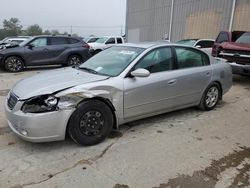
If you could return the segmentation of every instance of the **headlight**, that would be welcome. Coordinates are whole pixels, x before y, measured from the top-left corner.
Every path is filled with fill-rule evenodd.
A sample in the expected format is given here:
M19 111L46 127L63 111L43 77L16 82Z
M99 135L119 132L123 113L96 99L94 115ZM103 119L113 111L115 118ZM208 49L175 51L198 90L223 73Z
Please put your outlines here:
M40 113L44 112L55 111L57 108L57 106L59 99L52 95L41 95L43 96L38 96L30 99L26 101L23 105L21 110L26 113Z

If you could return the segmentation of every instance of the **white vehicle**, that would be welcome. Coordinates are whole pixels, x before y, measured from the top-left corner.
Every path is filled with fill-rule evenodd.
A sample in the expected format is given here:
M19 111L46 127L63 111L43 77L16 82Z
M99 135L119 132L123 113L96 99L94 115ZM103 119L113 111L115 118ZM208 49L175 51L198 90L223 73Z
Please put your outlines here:
M107 48L112 46L116 44L120 44L124 43L124 41L123 37L107 36L103 37L101 37L93 43L89 43L91 53L94 55Z
M25 37L27 36L21 37L22 36L18 37L19 36L15 37L7 37L0 42L4 44L9 43L15 43L19 44L24 41L30 38L31 37Z
M180 44L181 44L194 47L198 48L202 50L211 55L213 45L215 41L216 40L210 39L183 39L185 40L181 40L175 43Z

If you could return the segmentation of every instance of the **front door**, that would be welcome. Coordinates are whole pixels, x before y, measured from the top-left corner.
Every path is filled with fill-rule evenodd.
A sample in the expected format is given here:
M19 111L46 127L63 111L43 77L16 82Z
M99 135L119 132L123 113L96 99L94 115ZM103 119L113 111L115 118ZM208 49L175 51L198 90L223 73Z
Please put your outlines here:
M172 48L168 47L161 48L155 49L150 52L139 61L135 66L133 70L140 68L146 69L151 73L149 77L144 78L134 77L126 77L124 80L124 118L128 119L149 114L169 108L173 107L172 99L176 96L174 96L176 88L176 82L175 75L171 73L174 67L174 59L172 53Z
M25 54L26 64L29 65L37 65L48 64L50 63L50 59L53 58L53 51L49 50L48 45L48 39L45 37L39 37L41 38L37 38L30 42L29 44L33 46L34 47L25 46Z

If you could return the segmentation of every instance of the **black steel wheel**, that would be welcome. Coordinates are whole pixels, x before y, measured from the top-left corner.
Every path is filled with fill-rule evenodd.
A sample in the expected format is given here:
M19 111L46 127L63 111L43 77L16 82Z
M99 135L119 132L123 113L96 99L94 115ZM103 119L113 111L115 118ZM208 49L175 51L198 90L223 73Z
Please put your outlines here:
M94 145L99 143L103 141L109 134L112 129L114 120L112 111L111 110L106 104L101 101L95 100L89 100L91 101L86 101L81 104L75 111L72 115L69 121L68 126L68 132L71 138L77 143L81 145Z
M23 70L24 68L24 63L22 59L18 57L14 56L10 56L12 57L8 57L5 61L5 65L4 63L5 69L9 72L19 72Z

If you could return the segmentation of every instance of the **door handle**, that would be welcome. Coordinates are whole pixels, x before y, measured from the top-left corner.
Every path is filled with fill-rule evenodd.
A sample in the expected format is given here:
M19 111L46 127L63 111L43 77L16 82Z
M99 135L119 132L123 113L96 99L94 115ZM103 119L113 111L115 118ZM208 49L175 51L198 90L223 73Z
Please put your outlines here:
M172 85L176 83L178 81L175 79L168 81L168 85Z
M46 48L44 48L43 51L50 51Z

